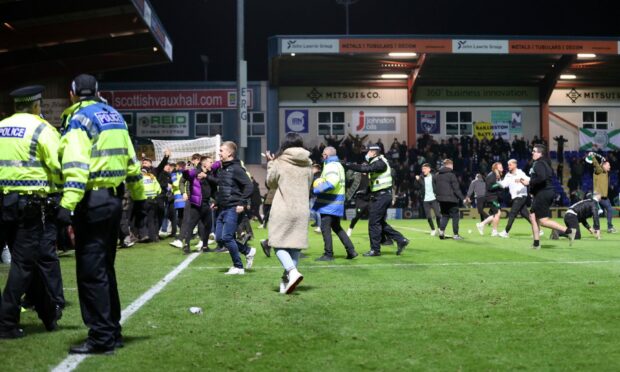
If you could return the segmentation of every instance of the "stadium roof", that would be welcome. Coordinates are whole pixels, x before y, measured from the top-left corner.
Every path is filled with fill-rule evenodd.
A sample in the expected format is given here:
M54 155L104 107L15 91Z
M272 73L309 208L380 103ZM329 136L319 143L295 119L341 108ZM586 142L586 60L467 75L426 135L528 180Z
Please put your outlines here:
M172 61L172 43L148 0L108 0L86 1L80 0L58 1L32 0L0 0L0 80L5 84L61 75L72 75L82 72L96 72L161 63Z
M407 79L384 79L381 74L407 74L415 86L447 85L454 86L482 85L495 86L539 86L546 94L556 86L620 86L619 38L554 38L550 37L528 38L509 37L435 36L404 35L400 36L275 36L270 39L270 81L273 86L306 85L352 85L369 84L385 86L407 86ZM575 75L575 79L563 80L560 75ZM393 56L389 53L416 53L412 55Z

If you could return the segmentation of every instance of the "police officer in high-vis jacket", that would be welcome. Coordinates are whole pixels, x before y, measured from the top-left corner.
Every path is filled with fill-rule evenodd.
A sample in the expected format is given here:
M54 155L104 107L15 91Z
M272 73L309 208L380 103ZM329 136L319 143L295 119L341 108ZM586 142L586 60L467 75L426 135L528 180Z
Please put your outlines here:
M381 237L383 233L389 238L397 241L397 250L396 254L400 255L409 242L402 234L392 228L386 221L386 213L392 202L392 183L391 169L386 158L381 153L381 147L377 145L371 145L368 149L366 157L367 164L346 163L345 168L358 172L369 174L369 179L371 195L371 203L368 222L369 228L369 235L371 244L370 251L363 255L372 257L381 255L380 248Z
M121 310L114 266L118 230L122 209L121 204L124 193L124 184L128 187L136 211L145 198L140 167L123 118L116 110L105 103L98 96L96 79L89 75L79 75L72 81L70 94L73 105L63 112L64 124L59 151L64 181L64 191L58 214L59 221L73 224L76 244L76 266L78 291L83 321L89 329L88 337L83 344L71 347L69 352L83 354L112 353L115 347L122 347L122 339L120 322Z
M55 209L58 199L57 194L62 186L58 152L60 137L56 129L40 116L43 86L29 86L10 92L14 99L16 114L0 122L0 196L2 208L0 227L3 231L12 256L12 261L5 289L2 294L0 310L0 338L16 338L25 335L19 326L22 295L27 293L46 329L51 331L57 328L56 321L61 317L64 300L61 273L55 245L57 232L55 224Z

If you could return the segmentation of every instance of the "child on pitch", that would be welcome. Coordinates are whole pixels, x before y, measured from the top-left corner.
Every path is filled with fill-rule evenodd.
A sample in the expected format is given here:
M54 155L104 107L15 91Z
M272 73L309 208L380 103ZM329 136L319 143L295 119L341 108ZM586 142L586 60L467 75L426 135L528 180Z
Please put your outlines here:
M297 266L301 250L308 248L308 227L309 211L308 204L310 188L313 180L311 167L310 152L303 148L303 139L298 133L288 133L276 155L266 151L265 153L268 160L266 182L269 188L277 190L272 203L270 221L268 225L268 235L269 245L275 248L275 253L285 270L280 285L280 294L290 294L303 279L303 275L298 271Z

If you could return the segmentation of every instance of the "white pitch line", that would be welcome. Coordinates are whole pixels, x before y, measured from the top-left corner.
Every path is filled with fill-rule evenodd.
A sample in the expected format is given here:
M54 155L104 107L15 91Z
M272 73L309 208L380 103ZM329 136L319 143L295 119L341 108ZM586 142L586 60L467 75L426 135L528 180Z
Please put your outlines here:
M524 266L529 265L576 265L599 264L620 264L620 260L586 260L582 261L505 261L483 262L460 262L426 263L405 263L383 264L372 264L332 265L321 265L303 266L303 270L322 269L336 269L359 268L375 268L398 267L442 267L465 266L489 266L512 265L520 265ZM198 270L220 270L224 267L216 266L197 266L192 268ZM282 266L257 266L256 268L260 270L264 269L271 270L282 270Z
M179 265L156 284L134 301L122 311L120 323L123 324L135 313L158 293L179 274L188 267L190 263L200 255L200 253L192 253ZM70 354L51 371L54 372L69 372L73 370L90 355Z
M419 232L423 233L430 234L431 231L430 230L426 230L415 228L404 226L395 225L399 228L410 230L415 232Z

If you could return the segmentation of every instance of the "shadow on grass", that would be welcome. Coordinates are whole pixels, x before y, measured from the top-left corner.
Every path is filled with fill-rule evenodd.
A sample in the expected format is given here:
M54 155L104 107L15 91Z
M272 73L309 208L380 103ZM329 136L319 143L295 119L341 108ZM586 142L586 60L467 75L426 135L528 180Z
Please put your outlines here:
M299 292L304 292L311 291L316 289L316 286L299 284L300 285L296 287L293 293L286 295L288 294L282 294L282 296L290 296L295 295ZM274 288L273 291L274 292L279 294L279 288Z
M127 348L126 347L134 345L147 340L151 338L151 336L133 336L129 335L131 336L123 336L123 342L125 346L123 347Z
M43 334L50 333L50 334L65 331L72 331L84 328L82 326L74 325L63 325L60 319L57 330L51 332L46 330L42 323L28 323L22 324L26 334L27 335Z

